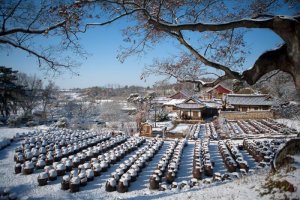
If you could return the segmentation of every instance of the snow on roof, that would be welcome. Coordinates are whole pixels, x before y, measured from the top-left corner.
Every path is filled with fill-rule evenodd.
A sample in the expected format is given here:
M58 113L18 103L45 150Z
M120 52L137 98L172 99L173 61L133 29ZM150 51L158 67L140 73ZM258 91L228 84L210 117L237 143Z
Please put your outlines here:
M174 106L178 104L182 103L187 99L172 99L169 101L164 103L163 105L170 106L174 105L172 106Z
M263 105L270 106L274 103L273 102L268 95L260 94L227 94L226 99L225 97L226 101L227 104L236 105Z
M176 107L183 109L197 109L204 108L205 106L204 104L192 103L183 103L181 104L177 104Z
M215 101L204 101L201 103L205 104L206 107L213 108L222 108L222 103Z
M150 103L163 104L171 100L171 98L167 97L156 97L150 101L152 102Z
M220 84L219 84L215 86L206 90L206 92L209 92L219 87L221 87L229 92L231 92L233 91L229 89Z
M182 90L180 91L175 94L169 97L171 98L178 94L181 94L187 98L193 95L194 94L190 91L186 90Z

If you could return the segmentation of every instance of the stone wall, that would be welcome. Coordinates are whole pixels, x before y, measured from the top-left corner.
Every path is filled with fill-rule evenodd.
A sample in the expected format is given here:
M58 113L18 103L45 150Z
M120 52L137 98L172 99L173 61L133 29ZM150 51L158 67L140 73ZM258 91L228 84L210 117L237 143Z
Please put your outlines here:
M232 111L221 111L220 113L220 117L224 117L225 119L232 120L249 119L261 119L270 118L274 118L274 115L272 111L250 111L246 112Z

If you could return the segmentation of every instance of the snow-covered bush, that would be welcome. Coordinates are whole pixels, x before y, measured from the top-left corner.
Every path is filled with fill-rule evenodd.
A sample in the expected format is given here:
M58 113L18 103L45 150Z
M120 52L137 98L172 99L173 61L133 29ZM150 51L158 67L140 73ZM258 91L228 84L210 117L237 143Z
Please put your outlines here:
M57 127L60 128L64 128L68 127L68 123L69 125L67 118L65 117L61 117L63 118L60 118L56 124Z

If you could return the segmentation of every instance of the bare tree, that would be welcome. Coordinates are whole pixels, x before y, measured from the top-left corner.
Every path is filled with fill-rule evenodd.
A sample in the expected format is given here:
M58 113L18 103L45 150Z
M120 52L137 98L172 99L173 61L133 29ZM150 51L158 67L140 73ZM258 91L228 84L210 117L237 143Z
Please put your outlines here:
M284 71L292 75L298 94L300 94L300 43L299 6L298 1L294 0L280 1L282 0L241 0L228 2L224 1L206 0L202 1L196 0L183 0L179 1L167 0L95 0L83 1L76 1L76 4L81 6L90 5L98 6L100 12L93 14L102 16L94 23L87 23L84 30L89 26L106 25L125 17L136 22L132 25L124 30L125 41L131 44L120 53L119 58L122 62L126 57L136 53L143 53L149 45L153 45L167 38L172 38L178 41L181 46L184 47L185 55L193 56L193 59L197 60L200 68L210 67L222 72L214 82L207 82L197 79L186 79L184 76L184 80L205 86L212 86L226 79L236 79L240 81L245 81L251 85L257 82L266 73L276 70ZM282 43L273 49L266 52L259 56L253 66L244 66L244 61L247 54L245 39L245 32L253 29L266 29L270 30L282 39ZM288 11L290 16L281 16L283 10ZM289 11L288 7L292 7Z
M53 81L49 81L47 85L42 89L41 98L42 110L43 114L43 118L46 119L47 119L47 116L48 108L52 106L50 105L56 103L56 98L58 90L58 88L54 83Z
M25 90L25 94L19 97L19 99L20 105L24 112L25 116L27 116L31 115L33 110L38 106L41 99L41 93L43 85L42 80L40 79L36 76L30 76L26 74L22 73L18 73L16 83L23 86Z
M71 70L77 63L69 58L70 53L65 51L69 49L74 53L80 55L85 55L78 43L77 33L78 31L77 27L79 16L75 13L70 14L66 11L70 6L74 6L58 0L51 1L43 0L34 1L28 0L1 0L0 13L0 48L9 51L9 47L19 49L26 52L37 59L39 67L49 70L50 69L58 72L66 68ZM51 42L49 39L51 36Z

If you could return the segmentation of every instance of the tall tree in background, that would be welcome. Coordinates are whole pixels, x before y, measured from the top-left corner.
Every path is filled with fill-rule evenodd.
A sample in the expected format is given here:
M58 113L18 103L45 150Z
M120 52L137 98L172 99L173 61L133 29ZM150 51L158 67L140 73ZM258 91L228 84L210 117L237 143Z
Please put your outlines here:
M43 118L46 119L47 119L47 115L48 109L52 104L56 102L56 98L58 94L58 88L54 83L53 81L49 81L47 85L42 89L41 96L42 110L43 114Z
M226 79L235 79L246 82L251 85L255 83L264 75L271 71L278 70L286 72L292 75L298 94L300 94L300 27L299 4L297 0L239 0L233 1L197 0L183 0L179 1L167 0L91 0L87 1L83 0L75 2L79 9L92 6L97 7L90 16L97 21L82 27L84 32L88 26L106 25L125 17L136 22L124 29L125 41L129 43L128 47L118 56L121 61L132 54L143 53L149 45L157 44L168 38L175 39L184 49L181 55L161 63L169 65L167 73L181 80L191 82L205 86L212 86ZM261 54L252 66L244 66L245 57L248 52L245 39L245 33L254 29L268 29L282 39L281 45L270 47L272 49ZM218 71L216 80L212 82L205 82L196 76L178 76L179 67L190 67L191 71L200 70L200 74L203 69L209 67ZM187 63L182 65L179 63Z
M11 113L12 110L16 110L16 107L19 101L20 94L21 95L25 93L24 88L20 85L19 85L14 82L17 80L17 71L15 71L10 68L4 67L5 66L0 66L0 103L1 121L6 122Z
M41 99L42 92L43 86L42 80L40 79L36 76L30 76L26 74L22 73L18 73L16 83L23 86L25 91L25 95L21 96L20 97L20 106L23 110L24 112L24 116L31 116L34 109L38 106Z

